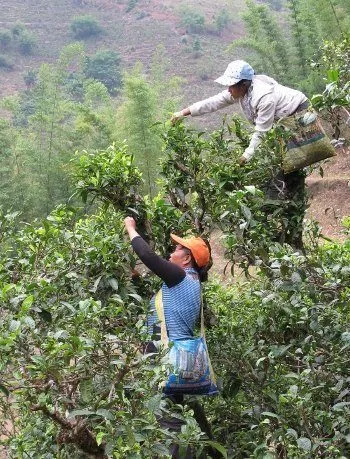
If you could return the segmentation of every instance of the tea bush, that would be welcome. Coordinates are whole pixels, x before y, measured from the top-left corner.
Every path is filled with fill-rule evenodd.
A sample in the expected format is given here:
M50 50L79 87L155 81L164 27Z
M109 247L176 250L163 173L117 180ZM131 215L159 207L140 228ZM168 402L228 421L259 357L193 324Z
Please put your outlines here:
M85 73L88 78L92 78L97 80L101 82L106 86L110 93L116 93L121 84L120 61L120 56L116 52L109 50L103 50L98 52L92 56L87 58Z
M75 39L84 39L95 36L101 34L103 30L94 17L87 15L83 16L79 16L75 18L72 22L70 26L71 31Z
M170 435L157 424L156 417L165 407L157 387L166 375L158 357L151 361L142 354L143 343L149 338L144 319L149 309L147 297L152 285L140 278L133 282L132 273L136 261L129 242L124 235L123 219L130 210L133 189L136 194L141 178L125 149L111 148L93 155L84 154L76 160L76 175L79 191L88 190L95 198L114 203L114 207L105 207L93 215L81 217L78 209L59 207L43 221L25 225L16 222L17 214L1 215L0 297L2 306L0 316L0 389L4 396L0 398L0 433L6 430L5 419L12 419L14 424L6 444L14 456L43 454L47 457L79 458L81 454L98 458L112 455L116 458L166 456L170 445L174 441L182 445L193 444L200 452L207 443L187 408L176 415L188 421L181 433ZM169 240L169 233L181 215L158 196L154 202L143 201L140 208L145 209L155 235L161 234ZM121 199L127 192L130 197L129 201Z
M170 443L178 443L184 451L190 444L199 458L207 446L215 447L223 457L246 458L345 458L349 449L350 437L349 365L350 244L330 242L320 246L318 228L311 225L305 236L305 255L275 240L289 228L283 224L286 217L284 202L267 202L264 186L279 167L278 133L272 132L263 145L261 155L243 169L236 164L249 139L239 119L234 118L233 122L207 136L183 125L167 126L163 133L164 147L162 191L152 200L140 193L142 177L125 145L114 145L104 150L77 154L71 166L78 191L91 214L87 215L80 209L60 206L41 222L21 225L17 213L0 215L0 431L12 457L37 456L38 452L48 458L112 457L119 458L168 457ZM249 277L231 285L219 285L215 280L205 287L206 303L218 317L218 323L209 329L207 335L213 366L221 381L222 393L220 397L203 401L217 443L210 441L200 430L189 407L172 406L168 409L185 423L178 435L161 429L156 419L164 405L159 388L167 373L159 354L152 361L142 353L143 343L149 339L145 319L149 310L148 299L160 283L147 273L136 278L132 275L137 260L124 233L123 220L129 213L137 217L138 225L157 252L165 256L170 247L169 233L209 235L214 227L223 231L229 261L241 264ZM255 266L253 274L248 268L252 262Z
M19 36L18 41L18 45L20 53L24 55L28 55L33 54L34 51L37 45L35 36L30 32L29 31L25 31Z
M257 278L228 290L216 284L210 286L206 292L208 303L220 319L219 325L210 331L209 344L218 373L222 375L224 382L223 398L218 398L208 406L218 436L235 458L255 457L260 458L274 457L289 458L327 457L332 458L347 457L350 439L350 406L348 384L348 371L350 300L349 279L350 246L348 241L345 245L333 243L313 248L306 257L279 245L271 246L269 263L261 268Z
M272 241L278 240L282 242L287 238L293 241L293 236L302 226L304 214L305 196L297 201L282 199L277 195L269 195L269 184L281 168L281 159L280 144L278 140L279 132L271 131L255 159L243 168L238 165L238 160L249 141L249 135L238 118L233 118L232 122L223 124L222 129L212 132L207 138L203 132L192 130L180 124L166 130L164 135L165 147L165 155L162 162L163 185L173 205L181 210L195 222L198 233L209 232L215 227L219 227L223 232L228 257L235 262L240 262L242 266L253 263L256 257L266 258L268 249ZM293 218L289 217L293 208ZM184 199L190 195L192 199Z

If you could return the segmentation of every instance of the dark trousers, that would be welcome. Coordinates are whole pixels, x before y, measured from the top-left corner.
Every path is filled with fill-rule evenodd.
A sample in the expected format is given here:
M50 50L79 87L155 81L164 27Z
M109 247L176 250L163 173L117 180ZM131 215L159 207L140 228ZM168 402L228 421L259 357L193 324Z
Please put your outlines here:
M210 425L207 419L203 408L197 398L190 397L186 400L183 394L176 394L178 395L164 396L170 406L172 404L187 405L194 411L194 417L202 431L206 434L209 439L213 438ZM173 432L180 432L184 422L168 413L164 412L158 419L160 426L165 429L168 429ZM179 459L180 457L178 444L173 444L170 449L170 453L173 459ZM181 458L188 459L193 459L197 456L193 448L189 446L186 451L186 455ZM212 458L217 458L222 456L215 450L209 448L208 452ZM202 458L208 457L205 452Z

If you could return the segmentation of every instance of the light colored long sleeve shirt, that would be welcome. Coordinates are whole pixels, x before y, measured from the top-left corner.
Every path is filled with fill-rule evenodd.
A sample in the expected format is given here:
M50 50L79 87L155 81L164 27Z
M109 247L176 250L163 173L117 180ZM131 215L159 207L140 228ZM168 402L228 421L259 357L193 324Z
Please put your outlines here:
M252 158L265 133L272 128L274 121L287 117L294 113L300 104L307 101L307 97L301 92L279 84L274 79L264 75L257 75L253 77L252 84L243 98L239 99L233 99L227 89L216 95L193 104L189 108L192 116L198 116L219 110L235 103L239 103L242 110L245 116L255 127L255 131L252 136L250 143L243 155L248 162Z

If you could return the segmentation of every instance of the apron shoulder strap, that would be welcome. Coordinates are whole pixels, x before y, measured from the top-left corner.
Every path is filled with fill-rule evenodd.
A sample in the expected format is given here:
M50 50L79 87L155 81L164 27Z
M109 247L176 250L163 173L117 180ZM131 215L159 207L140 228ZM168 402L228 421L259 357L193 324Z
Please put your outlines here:
M155 306L159 322L160 322L161 334L161 341L164 347L164 348L168 348L169 341L167 332L164 311L162 293L162 289L160 289L156 295L155 298Z

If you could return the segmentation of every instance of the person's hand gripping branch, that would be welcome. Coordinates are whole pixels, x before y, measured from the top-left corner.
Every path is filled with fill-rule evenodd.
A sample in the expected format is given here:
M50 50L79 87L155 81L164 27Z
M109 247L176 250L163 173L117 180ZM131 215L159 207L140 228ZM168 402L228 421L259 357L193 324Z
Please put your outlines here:
M128 216L128 217L125 218L124 221L125 228L128 233L130 240L131 240L136 237L140 235L139 234L136 229L136 223L133 217Z
M182 110L174 113L173 114L170 121L171 121L172 125L173 125L180 121L185 117L191 114L189 108L186 108Z

